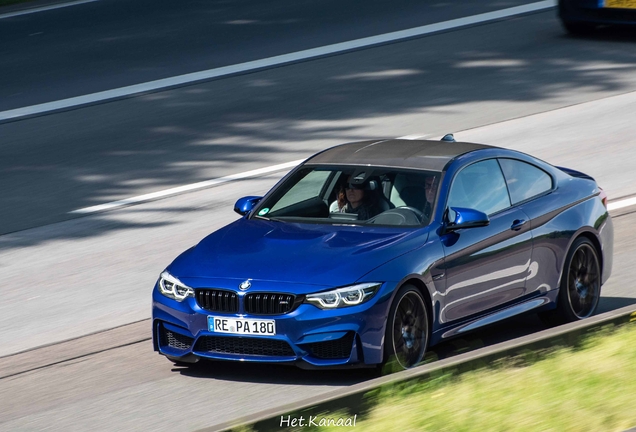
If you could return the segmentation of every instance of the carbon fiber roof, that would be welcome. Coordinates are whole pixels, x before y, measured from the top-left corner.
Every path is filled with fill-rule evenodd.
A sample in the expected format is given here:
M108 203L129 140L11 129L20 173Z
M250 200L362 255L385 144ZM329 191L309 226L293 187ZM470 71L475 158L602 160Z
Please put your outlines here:
M488 145L460 142L455 142L424 140L407 140L394 139L390 140L354 142L333 147L318 154L306 161L307 164L344 165L363 165L421 169L435 171L441 171L449 161L459 155L481 149L496 148Z

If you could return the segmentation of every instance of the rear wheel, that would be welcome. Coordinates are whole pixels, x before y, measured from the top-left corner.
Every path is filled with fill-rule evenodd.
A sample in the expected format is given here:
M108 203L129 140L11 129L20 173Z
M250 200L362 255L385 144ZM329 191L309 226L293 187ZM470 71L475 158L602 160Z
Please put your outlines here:
M385 362L393 363L396 369L408 369L421 362L427 349L429 337L429 324L427 311L424 299L418 289L411 285L404 285L398 292L390 309L388 318L385 341Z
M545 313L540 316L546 324L554 325L581 320L592 316L596 310L600 298L601 284L601 275L598 254L594 245L587 238L581 237L576 240L567 255L560 284L556 310Z

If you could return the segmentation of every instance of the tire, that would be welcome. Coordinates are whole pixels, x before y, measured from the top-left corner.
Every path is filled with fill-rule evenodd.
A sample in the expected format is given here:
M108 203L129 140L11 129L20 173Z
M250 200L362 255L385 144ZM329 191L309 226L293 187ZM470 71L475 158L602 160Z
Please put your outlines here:
M592 25L584 23L572 22L566 21L562 21L562 23L567 32L573 35L579 36L583 36L590 35L594 31L595 27Z
M596 311L600 297L601 287L601 274L600 263L596 247L586 237L579 237L572 245L566 257L560 283L556 309L540 314L540 317L545 324L552 326L581 320L592 316Z
M571 13L563 0L558 1L558 15L565 30L572 35L583 36L588 35L594 31L596 26L593 24L583 22L571 21L569 18L571 17Z
M391 306L387 320L384 350L384 364L389 363L393 369L400 370L407 369L415 366L422 361L427 350L429 339L429 322L428 313L425 301L419 290L412 285L407 284L400 288Z

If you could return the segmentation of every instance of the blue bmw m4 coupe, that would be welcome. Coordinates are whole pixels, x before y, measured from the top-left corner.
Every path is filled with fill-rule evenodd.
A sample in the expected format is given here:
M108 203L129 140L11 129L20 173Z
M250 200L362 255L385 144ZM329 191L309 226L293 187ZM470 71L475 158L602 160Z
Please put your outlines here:
M405 369L421 363L428 346L521 313L536 312L551 324L585 319L595 313L602 288L612 269L613 227L607 208L607 196L590 176L574 170L551 165L526 154L486 145L448 141L383 140L342 144L314 155L286 175L263 197L250 196L239 199L234 210L243 217L215 232L177 257L161 274L153 290L152 317L154 349L174 362L192 363L200 359L297 364L302 367L373 366L389 361Z

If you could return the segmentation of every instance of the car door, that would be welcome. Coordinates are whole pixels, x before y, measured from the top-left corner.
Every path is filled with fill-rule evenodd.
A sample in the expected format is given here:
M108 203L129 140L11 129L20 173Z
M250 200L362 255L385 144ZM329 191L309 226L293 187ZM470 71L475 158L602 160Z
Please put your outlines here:
M560 267L556 264L558 260L555 250L552 229L548 222L551 212L555 209L554 198L549 196L554 187L554 180L549 173L531 163L511 158L498 159L508 186L512 204L520 208L528 217L528 223L533 239L532 266L534 271L530 274L526 282L526 293L530 294L547 291L555 288L560 276Z
M525 283L530 267L532 251L532 239L527 218L523 211L517 207L511 207L510 197L500 165L496 159L489 159L474 163L465 167L458 172L451 183L446 204L448 211L452 214L451 207L459 207L476 209L489 215L490 223L487 227L464 228L444 234L441 239L444 246L446 286L442 295L443 299L440 312L440 321L446 323L462 320L517 300L525 294Z

